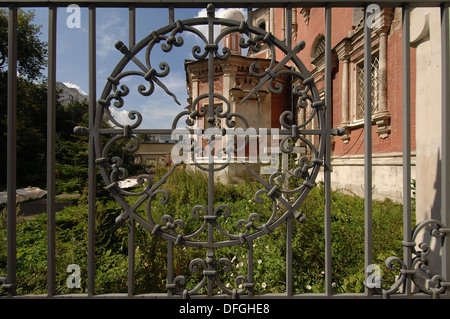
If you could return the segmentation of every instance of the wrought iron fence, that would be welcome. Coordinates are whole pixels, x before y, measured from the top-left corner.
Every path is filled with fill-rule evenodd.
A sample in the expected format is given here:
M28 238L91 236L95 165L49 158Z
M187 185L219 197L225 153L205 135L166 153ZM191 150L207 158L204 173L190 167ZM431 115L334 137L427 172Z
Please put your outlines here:
M367 271L365 294L334 294L332 267L331 138L343 133L341 128L332 128L332 47L332 9L338 7L368 7L363 1L336 1L325 3L314 1L259 1L258 6L284 8L285 40L280 40L272 33L253 25L253 4L240 1L217 1L210 3L203 1L76 1L78 5L89 7L89 128L77 127L75 133L89 135L89 207L87 297L101 296L95 292L96 173L98 168L106 188L124 210L116 222L127 222L129 231L128 256L128 293L123 296L135 296L135 239L136 223L167 242L167 293L151 293L143 296L165 298L223 297L242 298L255 298L253 243L261 236L265 236L280 227L286 227L286 273L285 292L280 294L258 294L258 297L287 297L291 298L334 297L400 298L414 296L448 297L450 269L450 247L448 242L450 211L449 205L450 134L448 130L450 103L448 90L449 78L449 1L377 1L381 7L402 7L403 79L402 95L403 101L403 259L394 256L385 261L389 269L400 268L398 277L389 289L380 289L377 285L379 278ZM413 7L440 6L441 17L442 89L442 186L442 220L426 220L411 230L411 161L410 42L410 13ZM11 297L16 296L16 194L16 190L17 84L17 9L22 6L48 6L49 14L48 56L47 171L48 296L56 296L55 211L56 32L57 8L66 4L56 1L26 1L12 2L1 0L1 4L9 7L8 44L8 123L7 212L8 244L7 277L3 279L2 289ZM150 98L155 88L162 89L179 104L177 98L163 82L170 71L170 64L163 62L157 68L151 64L152 50L157 46L166 52L188 44L183 38L188 32L199 38L203 46L194 45L191 52L195 60L206 64L208 89L175 117L171 128L166 130L140 128L143 117L137 110L128 112L133 124L122 123L111 115L111 108L124 106L124 99L132 89ZM265 86L272 95L287 95L280 82L283 77L296 81L290 93L296 103L281 113L278 127L252 129L246 116L234 111L230 100L218 92L214 74L216 63L230 59L230 48L219 49L222 38L239 33L239 47L258 53L264 45L272 54L264 71L256 60L249 65L248 73L257 83L239 100L241 104ZM319 294L295 294L293 290L293 223L305 221L299 207L315 184L321 169L323 173L325 195L324 226L324 292ZM143 186L140 192L130 192L119 187L119 181L127 175L119 156L111 153L112 145L126 139L128 151L135 152L140 144L135 135L165 133L177 138L173 166L158 182L146 173L137 180ZM96 98L96 7L129 7L129 45L119 41L114 45L124 55L106 81L101 98ZM272 204L272 211L266 214L252 213L229 228L224 223L234 214L227 203L217 204L214 194L216 175L234 163L241 165L262 187L251 200L261 203L265 200ZM324 94L322 99L310 72L298 56L305 42L292 43L292 9L302 7L325 7ZM157 216L151 209L155 199L165 204L176 194L170 194L161 187L177 168L187 163L208 175L208 202L192 207L190 219L195 220L197 226L188 230L189 219L176 218L176 214ZM281 155L294 153L293 144L300 140L308 150L309 157L300 157L290 173L299 183L292 189L286 183L287 171L275 170L268 179L261 177L249 163L238 158L250 158L252 140L268 133L279 134ZM364 143L365 268L372 266L372 143ZM364 140L372 141L371 28L370 23L364 23ZM140 7L168 7L168 23L136 43L135 14ZM427 244L419 244L418 233L427 227L431 229L431 235L442 240L441 274L429 278L424 285L419 278L429 265ZM247 250L247 274L236 277L234 289L225 284L218 273L230 271L232 260L220 254L220 247L241 246ZM176 245L199 248L203 255L190 261L188 266L192 274L202 272L196 285L187 288L185 275L174 276L174 249ZM215 7L245 7L248 11L248 19L240 21L215 17ZM185 7L207 8L207 17L176 20L176 9ZM310 108L309 116L301 123L295 115L297 108ZM126 79L132 76L139 77L145 84L134 88L128 87ZM105 118L114 123L114 128L103 126ZM198 26L208 26L207 35L200 32ZM219 35L214 33L214 25L223 27ZM137 212L138 207L144 207L142 214ZM370 16L366 9L365 22ZM241 144L234 142L242 136ZM316 127L308 126L313 121Z

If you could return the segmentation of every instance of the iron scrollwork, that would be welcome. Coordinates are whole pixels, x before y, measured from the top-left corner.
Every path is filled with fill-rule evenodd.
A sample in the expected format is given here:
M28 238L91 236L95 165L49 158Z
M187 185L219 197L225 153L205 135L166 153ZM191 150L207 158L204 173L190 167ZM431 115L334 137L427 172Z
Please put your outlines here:
M102 95L98 102L95 120L96 132L101 132L104 119L110 121L115 127L114 134L107 130L111 138L103 143L99 133L95 138L97 163L107 188L125 211L117 219L118 223L132 218L154 235L163 238L172 244L199 247L206 250L206 259L196 258L189 263L191 273L202 271L203 277L197 285L190 289L185 287L187 281L184 276L170 277L166 287L171 294L179 294L186 298L196 293L204 286L211 295L213 285L230 296L237 297L242 294L251 293L254 285L252 274L238 276L235 281L236 288L230 288L219 279L218 271L230 271L231 261L226 258L216 258L216 248L240 245L248 246L250 263L253 240L272 231L292 216L302 223L306 217L297 210L308 193L315 185L315 180L323 163L325 143L322 137L326 132L324 116L324 105L311 75L297 55L306 45L302 40L292 49L269 32L240 21L215 18L214 7L209 5L207 17L179 21L152 32L133 47L129 48L120 41L115 46L124 56L108 78ZM176 104L180 104L177 98L164 83L164 79L170 72L169 63L161 62L156 69L151 62L152 51L158 44L165 53L185 44L183 37L187 32L198 37L204 44L203 48L197 45L192 48L192 56L199 61L227 60L230 56L230 49L225 47L219 52L219 43L228 34L239 33L241 37L239 44L242 49L249 48L258 53L262 44L268 45L273 54L268 68L261 72L258 62L251 63L249 74L258 80L254 88L242 99L241 104L253 95L265 84L273 95L282 93L283 89L276 80L284 76L296 79L298 84L293 90L299 108L311 107L310 116L302 123L298 123L291 111L284 112L280 118L280 126L284 136L280 148L282 154L293 153L292 145L301 140L309 150L312 157L300 157L291 176L302 181L300 186L288 190L286 172L278 171L272 174L268 180L264 179L247 164L241 163L263 186L254 196L255 203L261 203L265 198L272 202L273 211L266 221L257 213L249 214L248 218L238 220L235 224L235 232L224 228L220 221L228 219L234 214L227 204L215 205L214 201L192 207L191 216L199 222L200 226L190 234L184 232L186 221L165 214L159 222L152 213L152 202L158 198L163 205L171 201L171 195L161 187L182 163L176 162L161 179L154 183L150 175L145 174L138 177L138 183L144 187L138 192L129 192L119 187L119 181L128 177L120 157L109 155L113 146L121 140L127 141L126 150L132 153L138 149L139 141L134 133L142 122L142 115L137 111L129 111L129 117L134 124L123 124L112 116L111 108L123 108L127 95L132 90L124 83L127 77L137 76L144 82L136 88L141 96L151 97L157 87L170 96ZM193 101L190 110L181 111L173 120L172 131L183 121L189 128L202 118L212 129L215 119L223 120L228 128L237 127L237 122L244 131L249 129L248 121L242 114L231 112L230 102L210 85L209 93L201 95ZM230 163L229 159L239 148L225 148L221 150L227 159L220 165L210 165L196 161L195 153L205 151L203 145L189 138L185 141L192 157L191 163L210 175L226 168ZM211 29L215 24L223 27L221 32L215 39L211 31L208 38L198 29L198 25L206 25ZM217 99L223 101L223 106L216 109L203 107L200 102L204 99L210 101ZM276 48L286 56L279 62L274 61ZM220 233L222 240L216 241L209 235L213 230ZM125 201L124 196L133 196L139 198L132 205ZM136 213L136 209L142 205L146 207L146 216ZM318 143L312 143L307 136L318 135ZM315 119L317 129L311 130L306 127ZM293 202L286 199L286 195L299 194ZM140 51L144 52L144 63L137 57ZM125 66L134 66L136 70L125 70ZM221 134L228 134L225 129L218 129ZM279 207L283 207L283 213L277 214Z
M437 241L436 246L439 247L443 243L439 243L439 239L444 240L450 233L450 229L446 228L444 224L437 220L431 219L420 222L413 230L411 236L411 241L402 242L403 246L407 247L413 257L409 265L404 262L401 258L394 256L387 258L385 262L386 268L391 271L399 270L399 274L397 280L387 289L378 289L385 299L391 295L400 292L401 288L404 287L409 277L414 284L416 289L435 298L444 293L449 286L450 288L450 282L439 274L430 274L429 270L431 266L430 255L433 252L427 239L423 235L429 234L430 238L435 238Z

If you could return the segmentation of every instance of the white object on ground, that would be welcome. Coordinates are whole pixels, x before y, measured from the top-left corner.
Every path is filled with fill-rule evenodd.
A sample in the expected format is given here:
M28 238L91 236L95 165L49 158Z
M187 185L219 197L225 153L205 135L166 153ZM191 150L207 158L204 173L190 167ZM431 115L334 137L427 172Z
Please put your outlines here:
M16 198L17 202L21 202L32 199L37 199L42 197L48 193L44 190L43 190L38 187L32 187L30 186L26 188L17 189L16 192ZM8 202L7 201L7 193L5 190L4 192L0 192L0 204Z
M119 187L123 189L134 187L138 185L137 179L125 179L127 180L119 181L118 180Z

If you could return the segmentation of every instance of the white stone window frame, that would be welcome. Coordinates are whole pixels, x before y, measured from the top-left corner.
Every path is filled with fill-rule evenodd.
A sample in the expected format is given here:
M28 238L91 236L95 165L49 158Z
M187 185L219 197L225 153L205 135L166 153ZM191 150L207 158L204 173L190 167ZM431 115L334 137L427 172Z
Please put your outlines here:
M255 26L260 27L261 24L264 24L264 31L273 33L274 25L274 18L275 14L272 8L271 9L267 8L261 8L254 11L253 12L252 24ZM271 53L268 45L261 42L262 48L257 52L250 53L250 55L255 55L259 57L265 55L265 58L271 58ZM251 50L248 51L251 52Z
M364 125L364 112L361 112L361 108L364 108L364 102L361 102L361 94L364 94L364 82L361 82L361 72L363 72L364 62L364 57L360 56L358 59L351 62L350 89L351 98L350 101L350 120L349 127L359 127ZM376 85L372 82L372 90L374 90L374 86L376 86L376 92L372 91L372 119L374 117L380 108L379 104L380 98L380 85L379 54L378 48L372 52L372 60L377 59L378 61L378 70L371 77L372 81L377 81Z
M346 132L341 138L344 143L349 143L351 131L364 126L364 120L357 116L357 71L358 65L364 64L364 57L362 53L363 43L362 29L355 30L353 34L339 43L335 48L338 57L342 65L341 85L342 93L341 99L342 115L341 127L345 128ZM391 20L389 11L382 10L382 26L372 32L372 56L378 56L379 62L378 97L378 106L376 111L372 115L372 124L378 126L377 133L380 138L387 138L390 133L390 120L391 116L388 108L386 84L387 46L387 37L390 27Z

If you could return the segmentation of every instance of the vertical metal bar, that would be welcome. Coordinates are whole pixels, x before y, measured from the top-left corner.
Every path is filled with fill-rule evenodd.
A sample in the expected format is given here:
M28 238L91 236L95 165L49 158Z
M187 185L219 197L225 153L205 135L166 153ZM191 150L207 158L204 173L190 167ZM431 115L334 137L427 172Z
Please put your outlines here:
M173 283L174 267L174 262L173 245L173 241L169 240L168 241L168 248L167 263L168 267L167 274L167 283L168 285ZM168 295L169 297L173 296L173 289L168 289Z
M285 33L286 40L286 44L289 49L293 48L292 47L292 5L290 4L288 4L285 11L286 15L285 21L286 25L285 24L286 34Z
M136 11L135 4L134 6L133 4L129 6L129 47L130 49L135 45L136 41Z
M248 6L247 11L247 23L249 26L253 26L253 10L252 6Z
M292 219L291 215L286 222L286 283L286 293L288 297L292 296L293 290L293 285L292 262L292 234L293 230ZM286 40L286 44L290 51L292 48L292 38L291 33L292 27L291 29L292 21L292 5L287 5L286 10L282 9L284 14L286 14L286 20L285 18L286 28L286 35L285 33Z
M325 216L325 267L325 292L329 297L332 293L332 271L331 248L331 135L331 109L332 83L331 60L331 33L332 13L332 9L331 5L327 5L325 9L325 101L326 109L325 118L326 122L325 147L324 166Z
M371 94L372 90L371 81L371 28L367 20L369 13L366 6L364 9L364 84L364 144L364 175L365 185L364 190L365 212L365 222L364 226L365 232L365 269L369 269L368 267L372 262L372 103ZM372 294L371 290L366 287L366 293L368 296ZM364 276L368 277L368 273L366 271Z
M135 264L136 246L135 242L136 232L136 222L134 218L130 215L128 223L129 230L128 237L128 296L130 297L134 295L135 291ZM136 9L134 5L129 5L129 47L130 49L134 47L136 39Z
M96 208L96 176L94 136L94 132L93 132L95 123L94 119L96 104L96 9L94 5L90 5L89 8L89 60L89 162L88 193L88 277L88 295L92 297L95 293L95 230Z
M56 219L55 206L56 191L55 184L55 165L56 159L55 155L56 133L56 49L57 15L57 9L55 5L49 5L48 42L48 78L47 101L47 244L47 265L48 295L53 296L56 292L56 267L55 256L56 252L55 235L55 217Z
M208 54L208 85L209 89L208 112L208 117L213 119L214 115L214 53L211 49ZM209 177L208 200L208 214L213 215L214 205L213 189L214 183L214 166L212 162L212 155L210 150L208 148L209 164ZM208 43L213 44L214 42L214 25L211 19L208 23L209 33L208 39ZM212 7L208 7L208 18L214 18L214 7L210 6ZM212 228L210 227L208 242L212 244ZM213 121L208 120L210 128L213 128ZM209 226L212 226L210 223Z
M214 118L214 51L210 49L208 56L208 68L209 106L208 115L209 119ZM208 171L208 215L214 215L214 167L212 151L208 148L208 160L209 164ZM207 8L208 16L209 20L208 25L209 30L208 35L208 44L214 44L214 24L212 19L215 17L215 7L210 4ZM208 243L212 244L214 240L214 227L210 222L208 225ZM211 297L213 289L213 282L208 277L208 296ZM209 249L207 253L209 257L213 257L214 253L213 249ZM209 120L209 127L213 129L214 121Z
M175 17L174 6L169 6L169 25L174 23L175 21Z
M442 141L441 178L441 201L442 221L446 228L450 228L450 126L450 95L449 91L450 83L450 39L449 6L448 2L441 6L441 54L442 86L442 132L441 137ZM448 282L450 279L450 234L447 234L444 241L442 259L442 275ZM450 295L450 289L447 287L447 296Z
M17 149L16 145L17 139L17 51L17 29L18 25L17 12L17 5L13 4L9 6L8 19L8 73L7 78L8 82L7 91L7 107L8 111L7 128L7 238L7 284L12 285L8 292L9 296L15 295L16 289L16 263L17 259L16 254L16 189Z
M254 277L253 279L254 271L254 263L253 240L249 240L251 241L248 241L248 258L247 262L248 266L248 279L250 283L254 283ZM254 293L253 287L252 287L248 289L248 291L249 297L253 297Z
M128 296L130 297L134 295L135 289L135 246L136 248L135 241L135 236L136 224L135 220L131 215L129 218L128 225L129 229L128 238Z
M409 5L405 5L402 11L403 15L402 22L402 57L403 61L402 72L403 116L403 187L403 242L404 240L403 256L404 262L409 270L411 266L411 247L408 245L411 241L411 157L411 124L410 85L410 9ZM410 296L411 290L411 278L408 276L406 280L405 293Z

